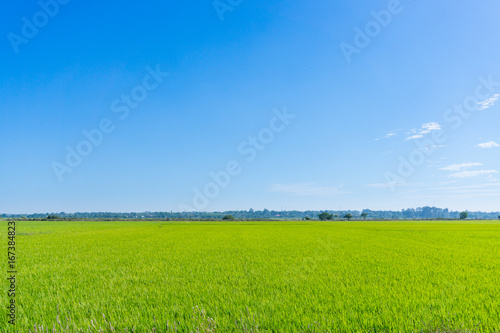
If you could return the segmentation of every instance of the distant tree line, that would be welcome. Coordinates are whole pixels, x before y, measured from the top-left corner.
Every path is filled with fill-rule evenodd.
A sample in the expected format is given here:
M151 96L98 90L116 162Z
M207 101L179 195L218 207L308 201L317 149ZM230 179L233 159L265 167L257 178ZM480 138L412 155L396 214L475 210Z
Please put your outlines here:
M308 211L280 211L264 209L265 210L249 210L214 212L124 212L119 213L103 212L85 212L71 213L59 212L30 214L26 215L20 214L1 214L1 218L9 218L47 220L168 220L283 220L337 220L341 219L350 220L396 220L429 219L500 219L500 212L489 212L451 211L447 209L432 207L420 207L415 209L412 208L399 211L378 211L366 209L361 211L344 210Z

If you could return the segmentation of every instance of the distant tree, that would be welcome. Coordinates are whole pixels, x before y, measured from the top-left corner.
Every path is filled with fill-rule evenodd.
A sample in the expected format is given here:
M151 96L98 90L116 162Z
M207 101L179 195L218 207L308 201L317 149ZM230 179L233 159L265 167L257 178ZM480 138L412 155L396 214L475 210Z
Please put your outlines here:
M319 219L323 221L326 220L332 220L333 217L332 214L326 213L328 212L324 212L318 215Z
M47 218L49 220L54 220L59 219L59 216L55 215L48 215Z
M500 214L498 217L499 221L500 219Z
M362 216L365 221L366 219L368 214L365 212L364 211L361 215L361 218Z
M467 219L468 217L468 212L466 211L462 212L460 214L460 219L463 220Z
M345 218L349 220L354 217L353 216L353 215L349 213L343 216L345 217L342 218Z
M224 220L235 220L234 216L232 215L226 215L221 219Z
M305 215L304 220L312 220L307 216L306 217Z

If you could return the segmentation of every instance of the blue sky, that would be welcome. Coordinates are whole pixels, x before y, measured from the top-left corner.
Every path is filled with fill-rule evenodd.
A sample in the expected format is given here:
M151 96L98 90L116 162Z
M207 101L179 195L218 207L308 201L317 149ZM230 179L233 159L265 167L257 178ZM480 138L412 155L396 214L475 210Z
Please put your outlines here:
M43 0L9 3L0 13L1 28L0 97L0 213L100 211L153 211L259 209L398 209L428 205L457 209L500 211L500 100L500 26L498 1L314 1L183 1L119 2Z

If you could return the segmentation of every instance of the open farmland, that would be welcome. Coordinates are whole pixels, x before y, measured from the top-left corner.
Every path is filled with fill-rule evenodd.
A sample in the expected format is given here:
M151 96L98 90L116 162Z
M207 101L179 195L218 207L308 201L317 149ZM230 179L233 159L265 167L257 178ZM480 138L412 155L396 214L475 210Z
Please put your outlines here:
M148 222L16 222L18 269L16 301L18 306L16 329L20 332L34 331L34 326L70 332L126 331L145 332L467 332L500 332L500 223L492 221L444 222ZM4 319L0 324L0 331L10 331ZM3 241L2 252L7 253L7 241ZM6 305L6 293L2 291L2 304ZM6 272L6 260L2 260L2 271ZM7 231L7 222L2 222L3 231Z

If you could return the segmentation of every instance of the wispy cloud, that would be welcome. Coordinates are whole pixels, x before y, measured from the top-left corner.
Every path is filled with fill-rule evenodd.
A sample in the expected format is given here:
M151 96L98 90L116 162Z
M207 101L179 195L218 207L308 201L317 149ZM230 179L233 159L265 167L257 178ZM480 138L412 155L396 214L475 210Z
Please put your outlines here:
M500 147L500 144L499 144L494 141L489 141L491 142L482 143L478 144L477 147L485 149L488 149L496 147Z
M449 181L442 181L437 184L439 185L447 185L452 184L457 182L457 180L453 180Z
M423 134L425 134L429 133L434 130L440 130L441 128L441 127L438 123L434 122L430 122L432 123L427 123L422 125L422 129L424 129L420 132Z
M272 184L269 188L269 192L275 192L299 196L322 196L337 195L342 194L347 192L341 191L341 186L336 187L318 186L314 183L297 183L295 184Z
M368 187L379 188L391 188L399 186L406 186L407 184L407 183L399 181L392 181L394 182L378 183L364 185Z
M452 200L457 199L469 199L472 197L491 197L500 195L500 182L492 182L480 184L461 186L436 186L436 184L429 184L421 191L413 191L400 192L402 198L411 199L415 200L416 199L430 198L435 199L437 195L441 199L448 199ZM445 185L442 181L438 185ZM456 179L451 182L458 182Z
M393 182L378 183L368 184L364 185L364 186L372 188L384 188L403 187L408 188L421 187L426 185L423 183L409 183L402 181L391 181Z
M446 146L444 145L425 145L425 149L423 148L419 148L416 150L422 151L429 150L433 150L441 148L443 148Z
M429 123L424 123L421 127L420 129L413 129L408 133L406 134L411 135L406 138L406 140L410 140L422 138L427 134L431 132L432 131L439 130L441 129L441 125L435 122L431 122Z
M487 176L487 180L490 182L495 184L499 182L499 179L494 176L492 175L494 174L491 174Z
M475 177L483 175L489 175L498 173L498 171L496 170L478 170L474 171L463 171L449 175L449 177L454 178L468 178Z
M479 176L484 175L491 175L499 172L496 170L482 170L464 171L461 170L484 165L481 163L463 163L461 164L453 164L449 166L440 169L440 170L451 171L459 171L461 172L456 172L449 175L448 177L453 178L470 178Z
M390 131L384 136L380 138L375 139L377 140L391 138L391 137L396 136L400 133L397 133L402 130L400 129L396 129L398 130L394 130Z
M416 135L410 136L406 138L406 140L410 140L422 138L424 137L424 135L418 134Z
M440 200L450 200L469 199L474 198L476 199L482 197L498 197L500 194L500 190L494 190L490 191L486 190L484 191L472 191L452 193L442 193L438 196ZM426 199L436 199L436 194L423 194L421 195L408 195L403 198L411 200Z
M441 129L441 125L439 123L435 122L428 122L430 123L426 123L422 124L420 128L416 128L409 130L411 131L406 132L407 138L406 136L406 140L410 140L423 138L426 134L428 134L433 131ZM399 129L395 130L392 130L386 133L386 135L380 138L374 139L377 140L386 139L399 135L399 134L402 130L403 129Z
M480 163L464 163L460 164L453 164L449 166L442 168L440 168L440 170L451 171L458 171L462 169L467 168L478 166L482 166L484 164Z
M494 94L492 97L483 101L478 103L479 107L478 106L478 110L484 110L493 106L500 96L500 94Z
M497 183L488 183L471 185L457 186L437 187L433 189L435 190L451 191L460 190L474 190L486 188L497 187L499 191L500 189L500 182L495 182Z

